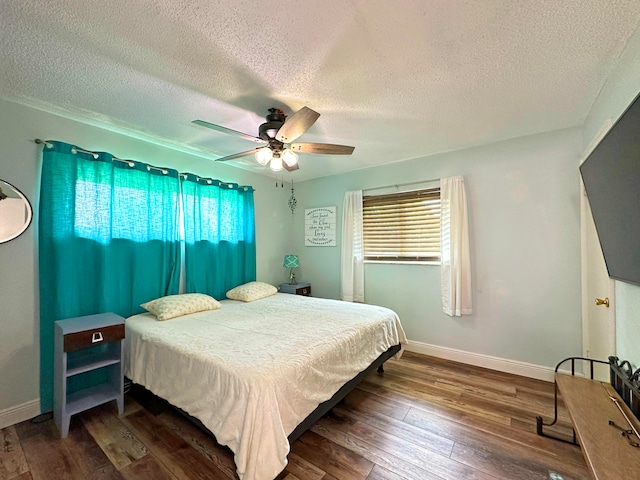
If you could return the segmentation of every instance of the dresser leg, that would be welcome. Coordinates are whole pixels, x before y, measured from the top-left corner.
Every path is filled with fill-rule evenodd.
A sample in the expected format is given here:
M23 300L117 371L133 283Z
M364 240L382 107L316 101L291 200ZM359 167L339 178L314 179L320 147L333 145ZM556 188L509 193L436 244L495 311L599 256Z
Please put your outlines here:
M68 436L70 421L70 415L62 414L61 423L60 428L61 438L65 438Z

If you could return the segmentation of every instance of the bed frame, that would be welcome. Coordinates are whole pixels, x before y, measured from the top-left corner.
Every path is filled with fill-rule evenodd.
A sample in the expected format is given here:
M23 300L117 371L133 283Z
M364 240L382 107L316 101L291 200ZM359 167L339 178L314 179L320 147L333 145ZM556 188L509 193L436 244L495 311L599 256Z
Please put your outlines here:
M301 422L288 437L290 445L300 436L346 397L367 376L375 370L379 373L383 373L383 363L400 351L402 345L394 345L384 352L365 369L345 384L328 400L322 403ZM170 406L188 419L208 434L215 438L214 434L203 425L201 421L167 402L154 394L142 386L133 384L130 391L133 397L153 414L159 413L163 407L159 407L160 403Z
M391 347L380 355L370 366L344 385L336 392L332 398L322 403L301 422L288 437L290 445L303 433L307 430L341 401L368 375L376 369L379 373L383 373L383 366L384 362L400 351L401 345L396 345Z

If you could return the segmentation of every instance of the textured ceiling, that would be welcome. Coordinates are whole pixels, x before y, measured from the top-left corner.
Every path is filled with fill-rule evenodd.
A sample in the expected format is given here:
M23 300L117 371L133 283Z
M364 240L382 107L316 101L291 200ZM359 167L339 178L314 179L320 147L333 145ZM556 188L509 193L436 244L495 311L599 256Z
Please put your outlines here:
M286 175L297 181L582 124L615 62L640 22L640 0L547 0L521 1L405 0L401 2L377 0L272 1L210 0L175 1L163 0L0 0L0 96L22 103L214 159L255 147L252 142L190 124L196 118L255 135L269 107L279 107L289 115L305 105L321 113L320 119L298 140L353 145L357 148L351 157L301 154L300 170ZM247 159L228 162L269 175L269 170Z

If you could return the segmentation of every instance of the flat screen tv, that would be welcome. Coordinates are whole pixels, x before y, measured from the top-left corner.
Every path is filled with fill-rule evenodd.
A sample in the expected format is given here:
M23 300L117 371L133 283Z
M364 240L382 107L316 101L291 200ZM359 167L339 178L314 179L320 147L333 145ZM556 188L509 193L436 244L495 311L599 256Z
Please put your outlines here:
M580 169L609 276L614 279L640 286L640 94L633 102L581 165Z

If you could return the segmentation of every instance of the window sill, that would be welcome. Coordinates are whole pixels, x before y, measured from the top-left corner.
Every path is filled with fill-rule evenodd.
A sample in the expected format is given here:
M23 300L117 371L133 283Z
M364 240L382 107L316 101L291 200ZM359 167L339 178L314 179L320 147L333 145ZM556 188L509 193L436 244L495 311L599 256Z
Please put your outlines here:
M421 261L423 262L415 261L390 261L368 260L364 260L364 264L391 264L414 265L427 265L440 266L442 262L436 261Z

